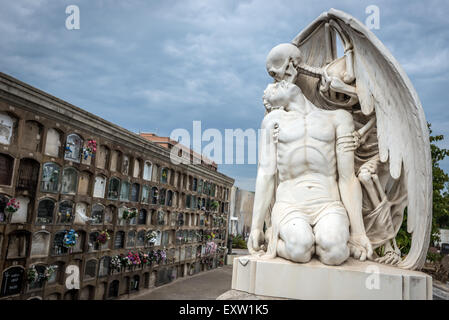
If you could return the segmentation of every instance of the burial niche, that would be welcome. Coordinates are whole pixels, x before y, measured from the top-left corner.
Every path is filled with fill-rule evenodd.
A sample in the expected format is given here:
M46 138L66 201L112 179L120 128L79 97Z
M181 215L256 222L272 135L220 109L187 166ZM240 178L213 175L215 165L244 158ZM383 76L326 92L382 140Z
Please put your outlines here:
M145 161L144 166L143 175L143 179L149 181L151 180L152 172L152 163L149 161Z
M48 129L47 134L44 153L49 156L55 157L59 157L61 145L61 133L57 130L53 128L49 128L51 129Z
M42 171L41 190L43 192L53 193L57 193L59 188L60 166L55 163L50 162L44 164L43 167Z
M41 152L41 146L43 127L40 123L30 120L25 122L25 124L23 132L23 136L21 146L25 149L34 152Z
M62 182L61 193L66 194L76 194L78 178L78 174L77 170L71 167L68 167L63 170L62 178Z
M75 162L79 163L80 162L83 146L83 140L76 134L71 134L67 136L66 143L64 158L66 160Z
M98 150L97 154L96 155L96 162L97 168L104 169L108 168L107 167L107 161L109 157L109 152L110 154L109 148L103 145L101 145Z
M39 224L51 224L53 221L53 216L55 205L55 201L50 199L44 199L39 202L38 206L36 223Z
M11 232L8 236L8 242L6 258L9 259L15 259L26 258L28 250L30 235L29 231L25 231L15 231Z
M10 186L11 185L14 166L14 158L6 154L0 153L0 185Z
M50 244L50 233L46 231L39 231L34 233L32 237L31 248L30 256L34 258L39 257L44 257L48 256L49 252Z
M13 130L15 125L15 121L12 117L5 113L0 113L0 144L9 145L10 145L13 135Z
M27 158L20 159L19 170L19 175L17 185L17 190L26 190L30 194L34 194L38 183L39 175L40 164L36 160Z
M106 184L106 180L105 177L101 176L96 176L95 179L94 193L93 196L96 197L100 198L104 198Z

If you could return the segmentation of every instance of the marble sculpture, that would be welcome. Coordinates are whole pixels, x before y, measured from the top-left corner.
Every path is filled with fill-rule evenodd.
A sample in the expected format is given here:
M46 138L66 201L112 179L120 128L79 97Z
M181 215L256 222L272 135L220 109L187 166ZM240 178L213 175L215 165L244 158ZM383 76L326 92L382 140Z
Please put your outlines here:
M250 253L268 259L278 256L299 263L309 262L315 254L323 264L340 265L351 256L362 261L369 259L407 269L419 269L424 265L430 237L432 200L432 170L428 127L420 101L409 79L397 61L375 35L360 22L344 12L332 9L321 15L289 43L280 44L272 49L268 55L266 65L268 73L275 81L266 88L263 97L266 113L261 125L263 134L260 142L259 159L252 227L248 243ZM394 239L404 219L404 209L407 208L407 231L413 235L410 252L404 258ZM344 55L337 57L337 41L341 41ZM374 250L380 247L383 254L379 257Z

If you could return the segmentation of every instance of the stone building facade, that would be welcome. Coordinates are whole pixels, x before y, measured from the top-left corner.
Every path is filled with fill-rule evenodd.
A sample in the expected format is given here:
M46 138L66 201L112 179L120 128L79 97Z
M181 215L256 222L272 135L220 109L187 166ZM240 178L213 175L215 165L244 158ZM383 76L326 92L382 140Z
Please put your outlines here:
M227 237L230 191L234 181L207 164L172 164L168 149L6 75L0 74L0 299L114 299L172 281L178 277L188 276L223 264ZM17 211L12 213L8 211L11 198L20 203Z

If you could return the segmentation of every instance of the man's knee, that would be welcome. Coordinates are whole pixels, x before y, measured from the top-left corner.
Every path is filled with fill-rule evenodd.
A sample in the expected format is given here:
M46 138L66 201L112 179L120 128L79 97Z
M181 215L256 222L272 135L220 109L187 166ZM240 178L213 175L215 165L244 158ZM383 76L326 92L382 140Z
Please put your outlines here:
M322 221L321 226L316 228L315 232L316 240L316 250L322 262L329 265L338 265L344 262L350 255L348 244L349 236L349 226L347 222L339 219L337 216L327 218L327 221Z
M286 252L288 255L290 260L297 262L308 262L311 258L314 252L314 243L315 241L312 229L305 221L295 219L289 222L281 228L281 238L284 243Z
M348 259L350 254L348 246L346 242L345 244L338 243L326 247L322 247L322 246L318 244L316 249L319 256L321 262L328 265L339 265Z

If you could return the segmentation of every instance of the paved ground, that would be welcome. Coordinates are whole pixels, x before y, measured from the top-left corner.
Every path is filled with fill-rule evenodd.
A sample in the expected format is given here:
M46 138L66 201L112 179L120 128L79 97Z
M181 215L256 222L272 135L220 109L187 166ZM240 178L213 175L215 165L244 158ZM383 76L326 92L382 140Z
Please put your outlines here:
M155 289L150 292L140 294L140 295L131 297L131 299L138 300L179 300L183 299L188 300L214 300L223 293L231 289L232 270L232 266L226 265L226 266L197 274L197 275L181 278L174 282Z

